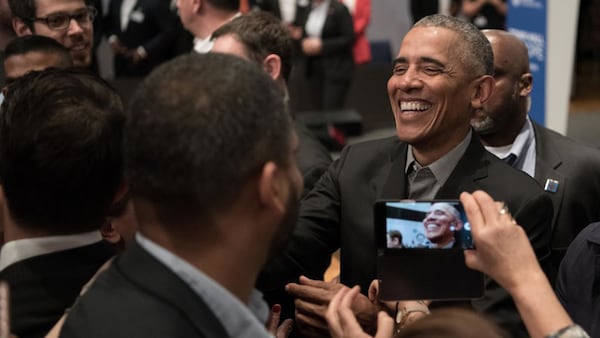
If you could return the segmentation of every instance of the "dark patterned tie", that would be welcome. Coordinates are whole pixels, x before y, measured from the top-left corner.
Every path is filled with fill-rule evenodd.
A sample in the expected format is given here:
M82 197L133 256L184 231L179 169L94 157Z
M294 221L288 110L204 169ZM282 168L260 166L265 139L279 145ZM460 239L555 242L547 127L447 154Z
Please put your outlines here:
M516 161L517 157L515 154L511 153L506 157L502 159L505 162L509 165L513 167Z

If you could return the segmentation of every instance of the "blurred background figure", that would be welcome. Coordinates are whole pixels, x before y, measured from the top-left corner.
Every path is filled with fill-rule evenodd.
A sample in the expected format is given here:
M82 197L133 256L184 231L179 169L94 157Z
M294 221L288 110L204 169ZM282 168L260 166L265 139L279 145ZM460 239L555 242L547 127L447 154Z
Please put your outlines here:
M352 16L353 20L355 39L353 47L353 55L356 66L367 63L371 61L371 50L366 36L366 32L370 22L371 12L371 0L341 0L346 5Z
M344 107L344 103L352 78L354 62L352 51L354 40L354 30L352 18L345 5L335 0L312 0L310 9L305 18L300 19L303 28L302 35L299 41L303 56L304 71L309 85L313 110L323 110L340 109Z
M460 14L480 29L506 29L506 25L507 5L506 0L462 0Z
M173 49L177 32L177 18L170 9L170 2L163 0L111 0L106 22L106 32L110 46L114 54L114 69L116 77L138 77L145 76L156 66L173 56Z
M429 15L436 14L441 14L455 16L459 13L461 6L461 0L410 0L409 5L413 23L415 23L424 17Z

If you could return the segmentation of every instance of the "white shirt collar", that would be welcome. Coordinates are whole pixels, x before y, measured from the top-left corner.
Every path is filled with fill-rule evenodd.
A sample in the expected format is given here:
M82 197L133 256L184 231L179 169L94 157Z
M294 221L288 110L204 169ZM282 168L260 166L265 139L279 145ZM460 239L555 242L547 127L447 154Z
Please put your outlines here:
M527 116L526 120L522 128L511 145L496 147L486 146L485 148L494 155L502 159L512 154L517 156L514 167L525 172L530 176L533 177L535 173L536 147L535 135L530 118Z
M226 289L209 276L179 257L144 236L139 231L136 235L136 241L150 254L162 263L175 274L181 278L207 305L221 322L229 336L244 338L273 337L266 331L265 324L269 314L269 309L263 298L262 294L257 290L253 290L248 304L244 304Z
M210 52L214 44L214 42L212 39L212 33L211 35L204 39L198 38L194 38L194 51L197 53L201 54L205 54Z
M0 251L0 271L4 269L8 266L17 262L36 256L67 250L92 244L101 241L102 237L99 231L95 230L90 232L70 235L29 238L22 239L6 242Z

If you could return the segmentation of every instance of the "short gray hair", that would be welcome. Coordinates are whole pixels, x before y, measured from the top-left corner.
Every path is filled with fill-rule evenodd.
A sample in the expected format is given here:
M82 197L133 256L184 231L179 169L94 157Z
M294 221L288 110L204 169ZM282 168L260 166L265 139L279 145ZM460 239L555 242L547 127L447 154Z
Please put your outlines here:
M449 29L459 34L460 38L463 42L461 46L456 47L461 62L469 73L475 76L489 75L493 75L493 51L490 43L483 33L477 27L470 23L454 17L450 16L435 14L423 18L413 25L413 27L441 27Z

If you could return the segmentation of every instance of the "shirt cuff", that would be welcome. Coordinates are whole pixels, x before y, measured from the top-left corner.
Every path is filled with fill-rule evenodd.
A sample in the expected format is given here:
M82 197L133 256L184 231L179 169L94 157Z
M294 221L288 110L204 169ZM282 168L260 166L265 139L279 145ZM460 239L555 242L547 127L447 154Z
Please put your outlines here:
M147 52L143 46L139 46L137 49L137 53L143 58L147 58L148 55Z

